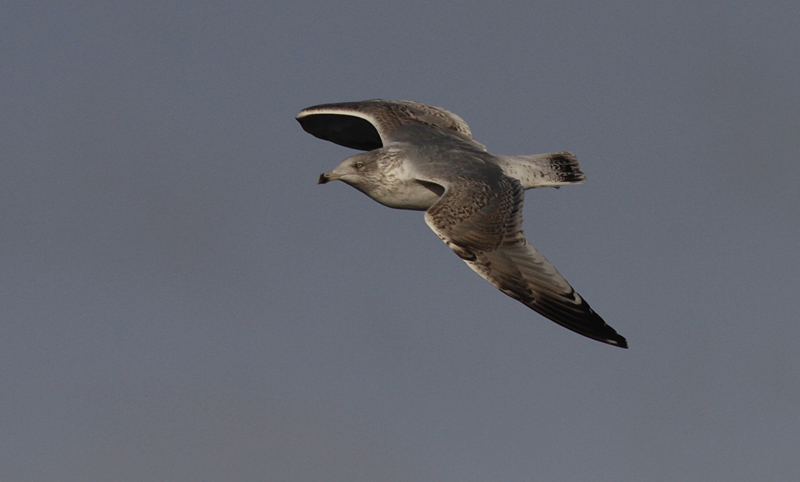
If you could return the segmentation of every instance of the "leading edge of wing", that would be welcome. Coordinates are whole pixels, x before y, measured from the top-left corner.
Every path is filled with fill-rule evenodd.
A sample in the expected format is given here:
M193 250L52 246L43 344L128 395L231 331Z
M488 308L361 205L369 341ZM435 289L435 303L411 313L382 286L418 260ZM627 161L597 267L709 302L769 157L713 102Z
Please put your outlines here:
M303 129L316 137L347 147L362 150L372 150L385 146L391 139L393 133L400 127L411 125L425 126L449 132L472 139L471 132L465 121L457 115L442 108L427 105L412 101L390 101L378 99L364 101L324 104L303 109L296 117Z

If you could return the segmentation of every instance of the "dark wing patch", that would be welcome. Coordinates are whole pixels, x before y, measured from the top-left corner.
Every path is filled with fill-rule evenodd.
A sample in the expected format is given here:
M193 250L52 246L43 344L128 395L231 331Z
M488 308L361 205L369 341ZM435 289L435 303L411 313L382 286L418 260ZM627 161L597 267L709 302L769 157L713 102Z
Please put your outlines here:
M298 120L304 130L318 138L330 141L349 148L367 151L384 147L378 131L372 123L365 119L349 115L333 114L312 114L303 117L299 117Z

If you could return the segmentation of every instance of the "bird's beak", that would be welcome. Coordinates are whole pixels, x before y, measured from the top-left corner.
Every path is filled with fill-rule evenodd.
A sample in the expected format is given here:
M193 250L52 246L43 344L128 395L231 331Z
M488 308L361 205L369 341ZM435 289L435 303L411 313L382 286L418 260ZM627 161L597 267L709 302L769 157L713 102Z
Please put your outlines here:
M334 171L328 171L330 172L322 173L317 180L317 184L324 184L330 181L337 180L340 178L340 175L333 172Z

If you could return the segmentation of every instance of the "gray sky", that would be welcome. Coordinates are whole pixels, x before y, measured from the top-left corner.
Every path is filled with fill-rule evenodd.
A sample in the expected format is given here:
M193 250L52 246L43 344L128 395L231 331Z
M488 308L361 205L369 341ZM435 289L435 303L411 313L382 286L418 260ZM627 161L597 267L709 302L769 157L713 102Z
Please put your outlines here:
M791 480L800 472L800 253L800 6L795 2L439 2L192 2L158 2L4 2L0 14L0 481L487 481L566 480L714 481ZM571 149L589 178L587 185L527 192L525 234L614 328L629 339L630 350L615 349L565 330L500 293L468 269L425 225L422 213L389 210L342 183L316 186L316 177L355 152L308 136L293 117L310 104L378 98L414 100L449 109L467 120L477 140L496 153L517 155Z

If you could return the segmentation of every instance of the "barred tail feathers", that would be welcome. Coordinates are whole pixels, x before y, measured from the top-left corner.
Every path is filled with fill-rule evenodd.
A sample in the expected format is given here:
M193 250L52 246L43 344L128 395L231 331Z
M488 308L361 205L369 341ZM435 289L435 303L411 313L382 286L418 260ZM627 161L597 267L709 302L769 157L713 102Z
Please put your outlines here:
M576 156L570 152L565 151L561 152L516 156L497 156L500 160L500 164L506 175L518 179L522 185L524 189L539 187L557 187L568 184L582 184L586 182L585 174L581 171Z

